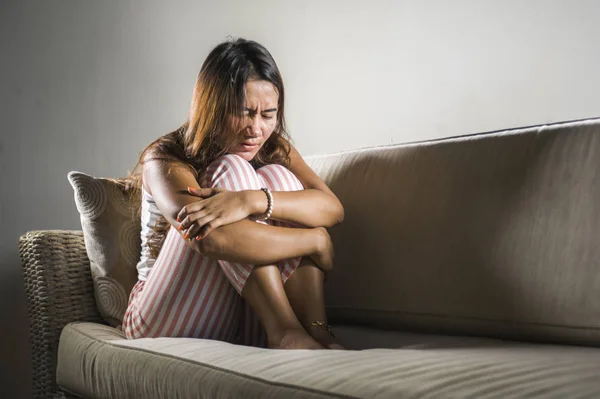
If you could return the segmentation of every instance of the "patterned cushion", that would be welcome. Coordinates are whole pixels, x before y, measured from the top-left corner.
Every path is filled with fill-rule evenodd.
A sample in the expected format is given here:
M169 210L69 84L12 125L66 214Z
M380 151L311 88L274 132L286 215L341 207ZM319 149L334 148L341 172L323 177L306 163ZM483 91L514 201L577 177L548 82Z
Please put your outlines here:
M140 257L140 222L130 203L129 196L121 189L116 180L104 178L97 178L78 172L69 172L68 178L74 190L75 203L80 214L87 254L90 260L94 289L98 310L108 324L115 327L120 326L127 306L129 292L137 280L136 265Z

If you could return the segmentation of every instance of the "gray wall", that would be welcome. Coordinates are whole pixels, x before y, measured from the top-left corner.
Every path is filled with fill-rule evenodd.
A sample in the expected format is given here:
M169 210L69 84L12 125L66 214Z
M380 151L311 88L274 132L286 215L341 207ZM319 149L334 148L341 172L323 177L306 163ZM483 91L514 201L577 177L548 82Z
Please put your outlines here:
M122 176L132 167L140 150L152 139L178 126L186 116L192 88L199 67L210 48L230 35L252 38L266 45L277 59L287 84L289 125L300 151L307 155L368 146L467 134L476 132L600 115L600 42L600 1L487 0L455 1L227 1L21 1L3 0L0 4L0 119L1 123L0 156L1 190L0 205L1 384L19 396L27 396L29 374L26 311L16 243L20 234L33 229L79 229L79 222L66 174L73 169L101 176Z

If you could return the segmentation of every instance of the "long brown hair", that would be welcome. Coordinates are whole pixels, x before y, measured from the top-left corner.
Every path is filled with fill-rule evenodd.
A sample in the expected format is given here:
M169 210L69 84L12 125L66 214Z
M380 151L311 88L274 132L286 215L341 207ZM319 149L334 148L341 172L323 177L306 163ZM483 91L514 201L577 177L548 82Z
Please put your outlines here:
M231 116L241 116L245 100L245 83L250 80L264 80L273 84L278 94L278 107L276 127L271 135L259 151L252 162L254 168L269 164L280 164L289 167L289 137L286 127L284 115L284 89L282 77L272 56L265 47L253 41L241 39L236 39L219 44L210 53L204 62L196 80L188 118L180 128L155 140L143 150L137 163L128 177L122 180L123 187L129 192L138 216L141 210L142 167L144 163L154 160L160 160L181 163L193 169L199 180L208 165L220 156L225 154L238 139L236 132L230 125ZM154 227L154 233L149 243L152 257L157 257L169 227L167 220L163 216Z

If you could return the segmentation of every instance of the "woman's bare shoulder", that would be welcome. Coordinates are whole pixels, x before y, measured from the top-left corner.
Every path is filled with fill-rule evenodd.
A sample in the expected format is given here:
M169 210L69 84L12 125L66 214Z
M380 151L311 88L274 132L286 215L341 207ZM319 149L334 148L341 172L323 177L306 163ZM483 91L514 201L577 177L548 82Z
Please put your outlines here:
M142 169L142 185L146 191L152 195L152 187L157 184L161 184L167 181L174 174L180 175L182 172L186 175L190 174L197 175L197 173L193 166L174 154L165 151L165 147L160 145L159 139L151 144L145 149L141 159Z

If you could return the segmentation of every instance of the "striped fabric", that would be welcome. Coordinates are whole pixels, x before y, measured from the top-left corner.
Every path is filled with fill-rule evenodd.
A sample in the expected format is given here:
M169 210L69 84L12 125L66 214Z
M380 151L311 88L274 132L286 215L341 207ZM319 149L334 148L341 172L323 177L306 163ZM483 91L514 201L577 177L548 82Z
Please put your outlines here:
M123 329L128 339L148 337L188 337L212 339L254 346L266 346L266 336L256 316L240 295L246 281L252 270L253 265L211 259L191 249L175 228L170 227L159 255L150 272L146 281L138 281L131 292L127 311L124 318ZM218 187L233 191L267 187L273 191L295 191L303 189L302 183L291 172L281 165L267 165L255 171L249 163L237 155L225 155L210 165L201 183L201 187ZM284 284L298 265L300 258L281 260L278 264ZM272 225L291 226L280 222L269 221Z

